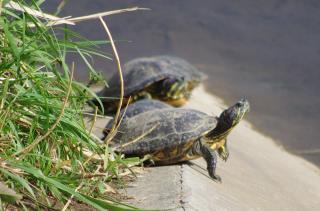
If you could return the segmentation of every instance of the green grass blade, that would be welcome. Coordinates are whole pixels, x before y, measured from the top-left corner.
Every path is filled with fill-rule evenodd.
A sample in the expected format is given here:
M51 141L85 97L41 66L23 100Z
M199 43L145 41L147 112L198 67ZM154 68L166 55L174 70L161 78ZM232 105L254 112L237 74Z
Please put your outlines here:
M1 172L8 177L9 177L16 181L23 187L31 194L33 198L36 198L34 193L32 189L28 183L28 181L27 181L23 178L15 174L13 174L6 170L2 168L0 168L0 172Z
M5 202L13 203L17 201L22 199L22 195L18 194L13 190L7 187L6 185L1 182L0 183L0 199Z

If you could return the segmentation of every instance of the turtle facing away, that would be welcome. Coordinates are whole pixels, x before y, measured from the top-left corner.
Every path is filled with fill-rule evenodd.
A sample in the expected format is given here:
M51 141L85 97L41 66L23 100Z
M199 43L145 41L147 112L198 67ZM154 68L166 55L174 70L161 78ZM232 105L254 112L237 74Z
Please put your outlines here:
M123 71L124 89L124 100L128 100L131 95L131 102L134 101L145 98L153 98L161 100L174 106L182 106L190 96L191 92L200 82L206 78L204 74L198 71L196 68L186 61L180 58L169 56L157 56L153 57L139 58L130 61L124 65ZM113 112L117 107L120 94L120 83L119 76L115 73L108 82L109 88L105 88L96 94L100 97L106 111ZM97 101L91 101L97 105Z
M229 153L227 146L227 136L230 132L239 122L249 110L249 103L246 99L242 99L234 105L222 112L219 117L214 117L192 109L180 109L170 108L156 109L141 113L130 118L126 118L121 124L117 134L110 144L117 152L125 154L127 156L137 156L141 157L148 156L157 165L173 164L202 157L206 160L208 173L213 180L221 181L219 176L215 174L217 159L215 152L217 150L219 156L225 161L228 159Z

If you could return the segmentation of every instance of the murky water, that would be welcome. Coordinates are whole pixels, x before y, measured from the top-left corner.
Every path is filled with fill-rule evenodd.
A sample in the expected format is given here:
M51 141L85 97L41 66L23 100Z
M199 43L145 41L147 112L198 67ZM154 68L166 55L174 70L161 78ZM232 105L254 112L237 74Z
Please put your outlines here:
M206 84L209 91L223 98L230 104L245 95L251 102L252 108L249 118L257 129L272 137L286 149L300 155L320 166L320 139L319 132L320 114L319 110L320 102L320 1L316 0L301 1L297 0L271 0L267 1L259 0L254 1L246 0L241 1L231 0L227 1L207 0L198 1L194 0L164 0L160 1L140 0L108 0L70 0L61 15L65 16L70 15L74 16L115 9L137 6L152 8L152 11L142 11L117 15L105 18L116 40L131 40L117 43L120 55L123 62L136 57L163 54L170 54L179 56L186 59L208 74L209 78ZM77 25L76 29L88 37L94 39L105 39L105 34L98 20ZM108 76L115 70L115 66L109 61L104 61L96 59L95 65ZM81 79L85 79L85 67L79 63L77 76ZM48 1L47 8L52 11L56 1Z

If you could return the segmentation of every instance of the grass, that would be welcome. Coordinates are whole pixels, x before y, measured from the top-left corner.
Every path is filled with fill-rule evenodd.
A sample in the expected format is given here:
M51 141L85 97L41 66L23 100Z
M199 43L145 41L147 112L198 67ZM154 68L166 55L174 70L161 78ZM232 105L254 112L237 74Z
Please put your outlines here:
M136 208L120 203L105 194L108 182L120 177L120 173L128 170L128 167L140 161L136 159L124 159L120 156L113 153L106 144L99 143L99 139L92 134L86 128L83 112L88 99L94 95L87 86L72 79L77 65L66 60L66 56L71 53L78 53L87 65L90 75L90 82L102 80L100 74L96 72L90 61L93 55L109 59L109 55L102 53L99 46L111 43L108 41L91 41L70 30L67 26L51 26L41 19L27 12L19 12L4 7L5 1L0 1L0 163L0 200L2 208L5 209L8 203L14 203L19 207L28 209L32 203L32 208L53 208L57 202L62 202L67 208L72 198L98 209L125 210L137 210ZM36 11L40 11L39 6L41 1L17 1L20 6L26 5Z

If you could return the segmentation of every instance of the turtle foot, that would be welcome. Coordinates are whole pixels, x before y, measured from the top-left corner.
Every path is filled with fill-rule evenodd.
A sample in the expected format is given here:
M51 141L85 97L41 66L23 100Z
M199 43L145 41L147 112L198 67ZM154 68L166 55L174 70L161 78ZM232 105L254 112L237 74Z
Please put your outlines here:
M153 160L151 155L149 154L145 155L141 160L141 163L145 164L143 165L147 167L154 166L155 166L155 164L154 160Z
M220 176L215 174L214 175L210 175L210 176L212 179L214 181L218 183L222 183L222 180Z

